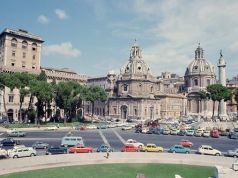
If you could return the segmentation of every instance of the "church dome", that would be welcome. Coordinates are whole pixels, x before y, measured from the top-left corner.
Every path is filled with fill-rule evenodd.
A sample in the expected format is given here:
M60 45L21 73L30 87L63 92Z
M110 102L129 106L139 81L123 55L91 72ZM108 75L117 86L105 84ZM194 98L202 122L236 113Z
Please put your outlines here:
M199 45L195 52L195 58L188 66L185 73L185 76L190 75L215 75L214 72L214 68L203 56L203 54L204 50L200 47L200 43Z
M131 49L130 53L130 57L128 63L121 68L121 74L124 75L131 75L144 76L151 75L150 69L149 67L142 58L142 51L137 43L135 42Z

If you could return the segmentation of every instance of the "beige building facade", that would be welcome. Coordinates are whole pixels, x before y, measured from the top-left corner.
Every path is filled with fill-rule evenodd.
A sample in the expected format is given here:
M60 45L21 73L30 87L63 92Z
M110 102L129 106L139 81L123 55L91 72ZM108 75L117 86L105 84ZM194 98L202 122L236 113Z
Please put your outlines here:
M15 72L27 72L35 74L40 74L41 70L45 72L47 76L47 81L50 82L55 81L56 83L60 81L74 80L82 84L85 84L89 76L83 75L79 75L71 70L66 68L62 69L55 69L51 68L41 67L41 57L42 43L44 42L41 37L30 33L28 31L20 29L19 30L15 30L7 28L0 34L0 73L6 72L10 73ZM4 92L1 89L0 94L0 117L7 115L10 121L17 121L19 117L20 94L18 89L11 90L5 86L5 96L3 97ZM29 96L25 98L22 107L22 114L24 119L24 111L28 108L29 100ZM52 114L56 113L56 108L52 102ZM3 102L4 97L5 98L6 108L5 112ZM37 102L36 98L33 98L33 103Z

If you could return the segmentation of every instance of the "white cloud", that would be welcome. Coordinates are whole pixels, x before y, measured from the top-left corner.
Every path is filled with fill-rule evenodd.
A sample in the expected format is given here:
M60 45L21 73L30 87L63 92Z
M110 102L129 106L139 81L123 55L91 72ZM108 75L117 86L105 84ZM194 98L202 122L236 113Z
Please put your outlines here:
M46 55L63 55L67 57L79 57L81 55L81 51L79 49L72 47L74 46L70 43L72 42L64 42L60 44L57 44L46 46L43 48L43 54Z
M68 17L68 16L64 10L60 9L55 9L55 14L56 14L58 18L64 20L62 19L67 19Z
M49 21L48 17L44 15L40 15L39 17L38 15L38 22L42 24L48 24L49 22Z
M147 35L153 39L154 44L151 43L143 49L144 59L151 65L153 69L161 72L165 70L175 71L183 75L185 71L185 69L194 57L194 52L199 41L201 42L201 46L205 49L205 58L211 61L215 66L219 57L219 50L223 49L227 63L232 63L232 59L237 58L238 54L237 31L238 33L238 15L237 11L238 7L238 1L234 0L230 0L228 4L226 0L214 0L206 1L194 0L192 1L180 0L152 1L140 0L136 0L131 3L130 8L126 9L129 13L134 13L135 17L138 21L138 24L150 24L141 35L141 39Z

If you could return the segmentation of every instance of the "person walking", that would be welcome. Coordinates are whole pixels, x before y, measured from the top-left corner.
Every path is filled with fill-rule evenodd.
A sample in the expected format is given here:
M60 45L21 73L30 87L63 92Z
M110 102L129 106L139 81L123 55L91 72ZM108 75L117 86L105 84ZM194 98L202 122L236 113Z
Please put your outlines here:
M109 152L110 152L109 147L106 152L106 156L104 156L108 159L110 155Z

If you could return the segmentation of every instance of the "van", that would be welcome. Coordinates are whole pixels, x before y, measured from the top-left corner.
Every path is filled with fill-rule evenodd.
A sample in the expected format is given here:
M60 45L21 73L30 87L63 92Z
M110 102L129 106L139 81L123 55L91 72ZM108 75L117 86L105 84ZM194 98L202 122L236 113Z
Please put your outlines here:
M83 145L84 145L84 143L82 137L74 136L66 136L64 137L63 137L61 141L61 145L66 147L70 146L74 146L78 144Z

